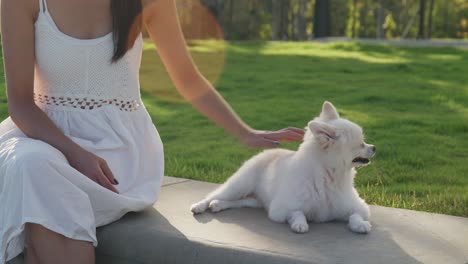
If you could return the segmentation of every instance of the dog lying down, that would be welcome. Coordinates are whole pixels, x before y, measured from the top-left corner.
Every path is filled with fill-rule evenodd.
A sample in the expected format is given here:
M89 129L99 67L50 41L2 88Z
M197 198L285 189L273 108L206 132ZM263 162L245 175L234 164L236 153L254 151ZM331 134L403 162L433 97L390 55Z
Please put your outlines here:
M362 130L358 125L340 117L334 106L329 102L324 102L320 115L308 123L304 137L304 141L296 151L281 149L271 149L263 151L247 161L221 186L209 194L206 198L191 206L191 211L196 214L204 212L209 208L213 213L230 208L249 207L264 207L268 213L268 217L275 222L288 222L293 232L302 233L309 231L308 221L315 222L324 222L334 220L347 220L350 230L359 233L367 233L371 230L369 206L359 196L353 185L356 167L368 165L376 150L375 146L365 143Z

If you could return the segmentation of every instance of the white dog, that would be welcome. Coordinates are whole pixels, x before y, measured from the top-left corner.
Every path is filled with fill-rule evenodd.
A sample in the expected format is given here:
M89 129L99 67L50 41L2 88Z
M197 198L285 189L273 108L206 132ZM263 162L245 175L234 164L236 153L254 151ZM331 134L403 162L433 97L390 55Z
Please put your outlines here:
M360 233L367 233L372 229L369 220L370 213L368 205L359 196L353 185L355 174L355 167L370 164L370 159L375 153L375 146L364 143L362 129L354 123L340 117L334 106L329 102L324 102L321 115L308 123L303 142L297 151L278 149L265 150L244 163L242 167L223 184L201 201L192 205L190 210L194 213L201 213L210 208L213 213L229 208L248 207L263 207L267 210L269 218L276 222L288 222L292 230L299 233L308 232L308 221L317 222L322 222L334 220L348 220L348 226L352 231Z

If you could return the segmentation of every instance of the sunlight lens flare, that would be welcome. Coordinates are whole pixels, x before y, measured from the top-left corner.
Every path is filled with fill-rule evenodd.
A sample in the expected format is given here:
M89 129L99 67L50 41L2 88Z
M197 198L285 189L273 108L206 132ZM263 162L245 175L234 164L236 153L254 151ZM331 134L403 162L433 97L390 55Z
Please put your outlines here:
M195 63L204 77L212 83L215 87L223 71L225 62L225 47L223 31L215 16L202 4L200 0L177 0L177 5L180 23L188 46ZM159 57L154 54L154 45L145 33L145 40L140 77L142 92L169 102L183 102L183 99L179 96L172 83Z

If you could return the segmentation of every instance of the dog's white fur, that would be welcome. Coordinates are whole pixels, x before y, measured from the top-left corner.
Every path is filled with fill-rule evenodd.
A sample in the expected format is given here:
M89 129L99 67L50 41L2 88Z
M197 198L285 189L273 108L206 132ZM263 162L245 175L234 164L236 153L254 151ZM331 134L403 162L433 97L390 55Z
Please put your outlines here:
M292 230L299 233L308 232L308 221L317 222L323 222L333 220L348 220L348 226L352 231L360 233L367 233L371 230L369 206L359 196L353 185L355 174L355 167L368 164L370 159L375 153L375 147L364 142L362 130L358 125L340 117L334 106L329 102L324 102L320 116L308 123L304 137L304 141L297 151L278 149L265 150L244 163L242 167L222 185L201 201L192 205L191 209L192 213L201 213L210 208L213 213L229 208L248 207L264 207L267 211L270 219L277 222L288 222ZM364 161L355 161L359 157L363 157Z

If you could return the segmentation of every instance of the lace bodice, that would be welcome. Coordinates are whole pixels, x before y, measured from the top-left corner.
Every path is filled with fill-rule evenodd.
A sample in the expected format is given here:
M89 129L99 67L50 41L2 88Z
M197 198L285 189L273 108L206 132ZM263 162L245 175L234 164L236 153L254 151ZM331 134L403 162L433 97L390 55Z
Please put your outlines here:
M107 105L113 105L124 111L136 110L141 104L139 80L139 70L141 61L142 43L142 35L140 34L132 48L117 63L112 63L113 45L112 33L93 39L80 39L72 37L60 31L47 9L47 4L45 0L39 0L40 4L39 15L35 24L35 43L36 57L34 91L35 102L50 108L92 110Z

